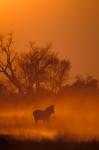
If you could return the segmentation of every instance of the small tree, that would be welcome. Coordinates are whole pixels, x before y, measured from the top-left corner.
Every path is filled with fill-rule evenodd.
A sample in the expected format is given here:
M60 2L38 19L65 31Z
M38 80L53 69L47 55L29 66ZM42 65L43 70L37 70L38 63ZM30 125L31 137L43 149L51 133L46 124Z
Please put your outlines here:
M87 76L86 83L86 85L90 88L95 90L98 89L98 80L96 79L92 76Z

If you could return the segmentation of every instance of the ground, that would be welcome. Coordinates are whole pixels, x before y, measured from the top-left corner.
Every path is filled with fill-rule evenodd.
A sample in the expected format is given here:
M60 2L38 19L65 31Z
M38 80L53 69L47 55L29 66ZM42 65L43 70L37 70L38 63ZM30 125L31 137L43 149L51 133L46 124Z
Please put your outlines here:
M43 140L42 141L28 140L16 139L9 136L7 136L1 135L0 138L0 150L34 150L32 149L37 150L99 150L99 142L98 142L94 140L90 142L71 142L69 141L67 142L60 139L56 140L57 141Z

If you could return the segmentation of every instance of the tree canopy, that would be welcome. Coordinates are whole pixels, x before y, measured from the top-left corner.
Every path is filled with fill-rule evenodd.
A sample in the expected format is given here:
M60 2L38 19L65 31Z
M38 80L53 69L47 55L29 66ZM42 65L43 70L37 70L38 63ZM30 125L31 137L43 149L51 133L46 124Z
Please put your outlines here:
M29 42L28 50L29 51L25 53L25 52L20 55L16 53L13 50L13 38L12 34L9 34L6 38L2 36L0 38L0 72L5 75L5 76L15 87L20 94L28 94L32 92L37 91L37 92L42 88L50 91L54 93L58 93L64 85L68 79L69 71L71 67L69 60L61 59L55 52L51 50L51 46L52 45L48 44L44 47L40 47L33 43L34 42Z

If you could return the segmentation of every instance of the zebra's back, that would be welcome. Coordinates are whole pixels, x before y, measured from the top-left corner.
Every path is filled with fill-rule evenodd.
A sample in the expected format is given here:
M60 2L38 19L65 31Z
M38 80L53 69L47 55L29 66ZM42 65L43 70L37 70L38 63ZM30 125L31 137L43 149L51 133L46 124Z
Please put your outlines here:
M43 120L48 118L49 116L48 112L41 110L35 110L33 113L34 119L39 120Z

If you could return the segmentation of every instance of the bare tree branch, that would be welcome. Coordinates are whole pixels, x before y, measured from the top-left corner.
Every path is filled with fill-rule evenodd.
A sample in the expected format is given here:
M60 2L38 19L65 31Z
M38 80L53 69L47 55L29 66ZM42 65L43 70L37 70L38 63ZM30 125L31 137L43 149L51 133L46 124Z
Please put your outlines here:
M0 39L0 48L1 54L2 56L3 57L4 57L4 61L3 58L1 59L3 60L0 60L0 72L4 73L7 78L14 84L19 91L20 92L22 93L22 89L21 85L22 87L21 83L17 77L16 72L15 74L14 61L16 59L17 55L17 53L13 54L15 55L12 54L13 38L12 34L9 34L7 39L3 39L5 38L1 36Z

